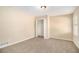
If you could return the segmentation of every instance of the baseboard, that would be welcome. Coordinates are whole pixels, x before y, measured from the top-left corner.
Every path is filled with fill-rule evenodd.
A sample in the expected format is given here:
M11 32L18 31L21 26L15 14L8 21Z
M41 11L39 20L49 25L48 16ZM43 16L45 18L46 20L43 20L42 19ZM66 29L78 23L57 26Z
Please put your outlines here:
M62 38L50 37L51 38L62 40L70 41L74 41L72 40L67 40L63 38Z
M79 48L79 41L75 40L73 40L74 44Z
M11 43L9 43L5 45L0 46L0 49L3 48L16 44L24 41L27 40L34 38L36 36L32 36L32 37L27 38L23 40L18 41Z

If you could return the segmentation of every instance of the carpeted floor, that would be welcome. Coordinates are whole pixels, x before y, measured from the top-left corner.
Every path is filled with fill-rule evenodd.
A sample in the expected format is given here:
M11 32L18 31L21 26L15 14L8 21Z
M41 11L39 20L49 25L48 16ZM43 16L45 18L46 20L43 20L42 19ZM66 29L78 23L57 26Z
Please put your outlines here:
M35 38L28 40L25 41L11 46L1 49L0 52L5 53L78 53L79 51L79 49L75 46L73 42L69 41L62 40L56 39L46 39L46 40L40 37L36 38Z

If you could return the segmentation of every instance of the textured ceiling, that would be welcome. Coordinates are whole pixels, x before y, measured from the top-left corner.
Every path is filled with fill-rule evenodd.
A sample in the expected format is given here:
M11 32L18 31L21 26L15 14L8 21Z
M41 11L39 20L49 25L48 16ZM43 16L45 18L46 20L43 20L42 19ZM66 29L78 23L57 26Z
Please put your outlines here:
M74 12L74 10L78 7L74 6L47 6L47 7L45 11L44 10L39 7L41 6L26 6L22 7L17 7L27 12L32 15L36 16L40 16L46 14L44 15L54 16L61 15L70 14Z

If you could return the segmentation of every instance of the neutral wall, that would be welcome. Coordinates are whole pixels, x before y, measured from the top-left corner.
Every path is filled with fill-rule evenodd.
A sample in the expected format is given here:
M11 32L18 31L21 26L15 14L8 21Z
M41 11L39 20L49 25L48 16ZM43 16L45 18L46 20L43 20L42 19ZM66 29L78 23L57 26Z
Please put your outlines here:
M53 38L67 40L72 41L72 15L63 15L61 16L50 16L50 38Z
M29 38L33 38L35 34L34 30L35 18L35 17L30 15L26 12L17 8L16 6L16 8L12 7L0 7L0 17L1 15L0 20L0 44L5 45L3 44L7 44L4 42L8 42L8 44L12 44L13 43L18 42L29 39Z

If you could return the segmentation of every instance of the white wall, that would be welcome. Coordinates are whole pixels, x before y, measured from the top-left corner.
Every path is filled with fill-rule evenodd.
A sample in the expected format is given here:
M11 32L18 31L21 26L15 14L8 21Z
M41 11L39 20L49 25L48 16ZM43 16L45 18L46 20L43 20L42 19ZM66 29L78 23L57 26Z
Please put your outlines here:
M35 18L35 17L30 15L26 12L18 9L17 8L7 7L0 7L0 44L2 44L6 42L8 42L8 44L12 44L18 42L29 39L29 38L33 38L35 34L34 30Z
M73 16L73 40L77 47L79 48L79 8L78 8L74 11Z
M50 38L53 38L67 40L72 41L72 15L63 15L61 16L50 16Z
M49 16L46 16L44 22L44 35L45 39L49 39L50 37L50 20Z

